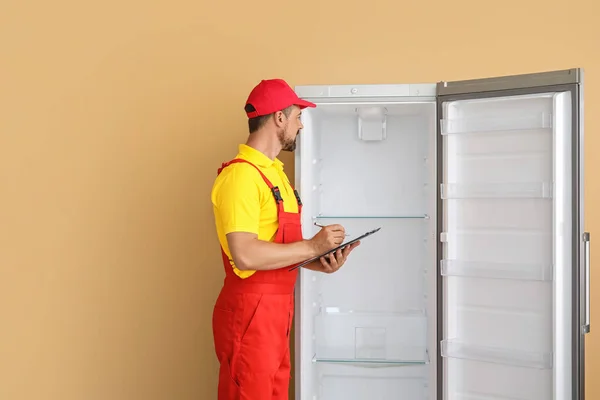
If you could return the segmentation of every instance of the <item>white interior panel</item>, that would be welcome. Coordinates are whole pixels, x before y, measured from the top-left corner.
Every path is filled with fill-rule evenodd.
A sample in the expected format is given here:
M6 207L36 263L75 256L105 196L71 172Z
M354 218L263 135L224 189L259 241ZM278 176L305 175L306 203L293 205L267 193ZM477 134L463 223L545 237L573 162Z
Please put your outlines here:
M381 315L328 312L324 311L315 320L315 334L319 338L316 348L316 354L315 359L319 361L358 361L368 363L424 363L428 361L427 348L427 322L425 316L421 314L385 314Z
M555 318L556 268L564 266L556 263L556 197L564 194L556 190L557 178L554 163L556 156L556 100L553 94L456 101L443 106L442 134L444 138L444 169L442 191L444 203L444 227L440 238L445 245L441 269L444 280L445 321L442 354L445 360L445 400L526 400L553 399L553 369L555 365Z
M365 239L351 255L342 269L332 275L322 274L315 275L315 285L318 289L319 300L323 307L337 307L349 312L401 313L408 311L418 311L422 313L425 309L424 296L427 292L424 272L427 267L432 268L428 254L431 243L428 233L428 219L422 218L322 218L318 219L319 224L341 224L345 229L350 239L376 227L383 228L373 236ZM305 228L309 236L313 236L320 228L312 225Z
M435 393L435 371L431 364L435 350L436 309L432 308L431 293L435 287L435 171L435 102L425 103L388 103L364 105L359 103L318 104L317 108L303 111L304 129L299 138L300 191L305 204L303 220L304 237L312 237L320 228L313 224L343 224L350 239L378 227L383 228L372 237L366 238L351 255L342 269L330 275L303 269L300 276L301 301L300 338L302 400L408 399L421 400L430 398L428 392Z
M318 192L319 214L341 216L405 216L426 214L428 204L424 200L432 190L428 165L432 162L428 158L433 137L427 134L436 128L432 119L435 110L433 105L414 104L384 105L378 107L385 116L385 137L372 135L366 140L360 137L360 121L364 119L361 110L371 110L374 106L359 105L321 105L311 114L311 126L306 128L302 134L312 135L315 146L312 154L314 166L319 175L316 185ZM372 122L369 128L382 130L383 118Z

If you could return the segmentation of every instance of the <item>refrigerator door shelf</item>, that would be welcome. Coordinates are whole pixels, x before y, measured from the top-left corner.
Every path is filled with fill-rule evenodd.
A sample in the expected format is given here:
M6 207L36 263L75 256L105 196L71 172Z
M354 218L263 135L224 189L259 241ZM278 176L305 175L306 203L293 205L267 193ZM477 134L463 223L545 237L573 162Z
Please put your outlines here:
M441 240L448 249L448 259L454 259L468 261L514 263L523 265L534 264L552 264L552 232L541 230L500 229L499 228L487 229L459 230L451 232L442 232Z
M474 118L463 118L441 119L441 135L447 135L456 134L491 133L517 131L526 132L526 131L549 130L552 128L552 119L553 115L551 113L539 112L528 116L512 117L507 118L502 116Z
M477 183L471 184L451 183L441 184L441 193L442 199L475 199L498 198L514 198L529 199L536 198L551 199L553 192L553 186L551 182L504 182L500 183Z
M544 130L550 132L553 125L553 111L547 107L552 103L554 93L542 93L510 96L483 98L476 98L472 100L464 100L449 104L447 112L440 116L441 135L466 134L466 133L495 134L503 132L520 131L524 134L529 131Z
M441 275L445 277L468 277L494 279L526 280L539 281L551 281L553 278L553 269L551 264L539 264L533 263L529 264L515 263L508 262L504 263L491 261L471 261L443 259L441 262Z
M510 365L541 369L551 369L553 359L551 353L520 351L495 347L488 347L471 345L459 341L455 339L442 340L442 357L457 358L469 360L481 361L492 363Z

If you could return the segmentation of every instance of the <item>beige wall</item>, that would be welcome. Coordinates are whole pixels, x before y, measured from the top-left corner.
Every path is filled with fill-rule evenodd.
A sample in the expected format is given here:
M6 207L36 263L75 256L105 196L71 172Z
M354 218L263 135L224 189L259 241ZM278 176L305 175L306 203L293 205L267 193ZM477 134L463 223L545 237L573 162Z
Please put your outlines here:
M263 77L283 77L293 84L431 82L575 67L586 68L586 175L587 227L596 239L600 223L600 183L594 172L600 168L598 135L600 107L599 7L596 0L506 0L498 3L467 0L428 2L339 0L292 2L263 0L235 2L107 0L101 2L4 0L0 5L0 400L190 400L215 398L217 373L210 328L211 310L222 276L208 193L217 167L235 153L237 143L246 138L243 103L249 89ZM600 398L600 380L591 379L600 364L600 341L594 328L588 345L588 399ZM592 296L592 321L599 321L600 298ZM594 275L592 291L600 285Z

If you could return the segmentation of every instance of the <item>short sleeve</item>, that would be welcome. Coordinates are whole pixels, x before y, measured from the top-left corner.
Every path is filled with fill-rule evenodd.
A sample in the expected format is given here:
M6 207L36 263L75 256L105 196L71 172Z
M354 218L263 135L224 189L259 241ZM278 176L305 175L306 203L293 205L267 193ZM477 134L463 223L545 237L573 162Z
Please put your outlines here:
M235 232L247 232L259 234L260 220L260 190L256 181L256 170L251 166L243 164L240 164L230 167L222 173L222 177L215 187L213 194L213 202L217 216L221 223L224 234Z

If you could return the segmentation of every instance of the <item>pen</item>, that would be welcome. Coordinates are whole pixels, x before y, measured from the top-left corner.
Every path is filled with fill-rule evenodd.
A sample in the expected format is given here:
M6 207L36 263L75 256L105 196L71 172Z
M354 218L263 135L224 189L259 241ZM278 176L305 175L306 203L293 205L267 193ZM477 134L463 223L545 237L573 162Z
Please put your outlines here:
M318 223L314 222L314 225L318 227L324 228L325 226ZM349 234L345 234L346 237L351 235L349 235Z

